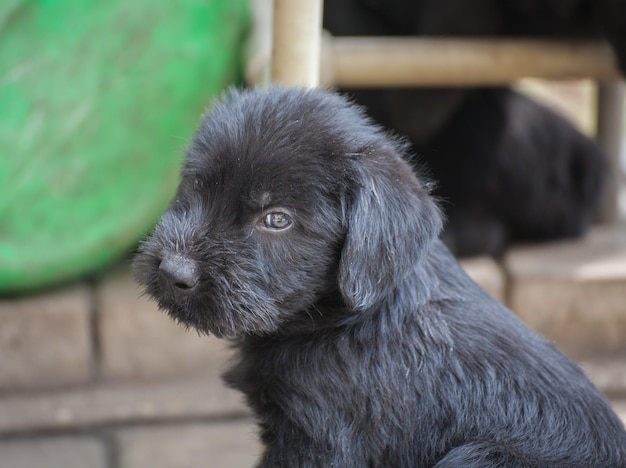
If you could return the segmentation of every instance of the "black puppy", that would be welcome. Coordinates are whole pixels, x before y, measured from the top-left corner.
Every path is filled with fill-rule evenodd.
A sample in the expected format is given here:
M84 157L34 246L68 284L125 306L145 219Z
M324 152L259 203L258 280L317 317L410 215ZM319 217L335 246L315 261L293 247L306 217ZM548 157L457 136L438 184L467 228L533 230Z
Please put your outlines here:
M443 222L427 185L419 180L404 159L406 147L369 122L360 109L332 93L275 87L266 90L232 91L207 114L189 148L177 197L137 256L135 265L138 281L174 319L197 330L234 339L239 361L225 376L228 383L243 392L257 416L266 449L260 467L626 467L626 431L599 391L588 381L579 368L470 280L436 237Z
M500 254L514 241L538 241L580 236L590 227L603 196L609 167L600 147L581 133L562 116L507 88L494 88L399 88L346 90L379 123L410 138L422 164L426 164L437 183L435 195L442 200L447 220L443 240L456 256ZM626 71L626 0L326 0L324 7L324 25L335 35L408 35L442 37L502 36L561 37L589 38L604 34L609 38L624 71Z
M442 238L450 250L457 256L501 254L507 246L516 241L540 241L581 236L590 227L602 199L608 172L608 163L599 145L579 131L563 117L517 92L506 88L479 88L466 93L457 104L456 109L425 139L420 136L427 126L421 124L430 116L420 101L427 95L421 90L394 90L360 91L354 95L358 102L367 106L369 114L380 123L408 137L412 142L418 164L425 164L436 183L434 194L442 202L447 221ZM445 101L445 96L459 91L436 92L431 90L433 102Z
M601 201L609 164L598 144L581 133L565 119L521 94L505 88L486 88L472 91L445 124L426 143L413 145L417 154L422 155L437 183L436 196L445 201L447 224L442 239L456 255L499 254L513 241L537 241L582 236L591 225Z

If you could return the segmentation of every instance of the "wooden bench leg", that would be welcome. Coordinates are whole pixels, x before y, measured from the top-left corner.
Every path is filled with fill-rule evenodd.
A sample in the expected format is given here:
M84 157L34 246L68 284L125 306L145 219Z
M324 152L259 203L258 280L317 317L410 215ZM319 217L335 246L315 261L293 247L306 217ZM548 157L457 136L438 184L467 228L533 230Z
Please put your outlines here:
M620 81L599 83L598 89L597 138L610 159L610 177L604 204L601 209L598 220L603 223L611 223L616 221L618 216L617 196L619 187L620 159L622 140L624 129L624 84Z
M319 85L320 53L320 47L322 27L322 0L274 0L273 7L273 36L271 77L272 81L290 85L313 87Z

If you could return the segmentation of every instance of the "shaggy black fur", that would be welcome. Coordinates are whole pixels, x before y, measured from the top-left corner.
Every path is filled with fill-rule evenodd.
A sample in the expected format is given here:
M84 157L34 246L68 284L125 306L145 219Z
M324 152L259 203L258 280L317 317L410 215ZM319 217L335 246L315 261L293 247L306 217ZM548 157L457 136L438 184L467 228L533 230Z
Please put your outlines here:
M416 144L415 149L424 159L438 183L435 195L444 200L448 221L442 240L458 255L498 254L512 242L523 240L539 241L583 235L592 224L601 200L609 166L598 144L575 129L567 120L520 94L505 88L476 90L469 94L443 127L424 144Z
M258 418L265 450L260 467L626 467L626 431L599 391L588 381L579 368L470 280L437 237L442 221L427 184L419 180L403 158L407 148L368 121L360 109L331 92L273 87L268 90L232 91L207 113L190 147L177 197L137 256L135 265L138 281L174 319L199 331L232 338L238 351L237 364L224 376L229 384L243 392Z
M506 88L405 89L348 90L358 103L366 106L371 116L381 124L409 137L420 160L430 168L437 183L435 194L442 200L448 221L443 239L455 255L500 254L510 242L518 240L542 240L578 236L584 233L591 224L602 197L608 167L600 147L583 135L561 116ZM335 35L521 36L563 36L586 37L606 34L610 39L622 64L626 64L626 0L540 0L332 0L325 3L324 25Z

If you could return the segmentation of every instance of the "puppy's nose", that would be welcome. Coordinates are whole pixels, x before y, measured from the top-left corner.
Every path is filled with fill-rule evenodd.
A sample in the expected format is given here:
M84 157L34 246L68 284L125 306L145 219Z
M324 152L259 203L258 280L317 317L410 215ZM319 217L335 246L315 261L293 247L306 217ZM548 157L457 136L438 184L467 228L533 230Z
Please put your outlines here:
M159 267L159 272L162 278L172 285L176 290L185 291L193 289L197 284L199 280L199 273L197 264L192 260L179 254L173 254L164 258Z

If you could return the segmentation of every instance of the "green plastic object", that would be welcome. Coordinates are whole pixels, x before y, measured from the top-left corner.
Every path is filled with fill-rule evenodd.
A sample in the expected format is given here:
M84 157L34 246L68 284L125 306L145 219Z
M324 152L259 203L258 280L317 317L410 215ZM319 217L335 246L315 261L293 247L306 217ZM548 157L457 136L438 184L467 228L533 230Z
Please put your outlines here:
M0 294L14 294L62 282L94 271L129 252L152 227L175 193L181 157L185 146L211 99L240 77L240 48L247 25L247 0L32 0L28 1L2 0L0 7Z

